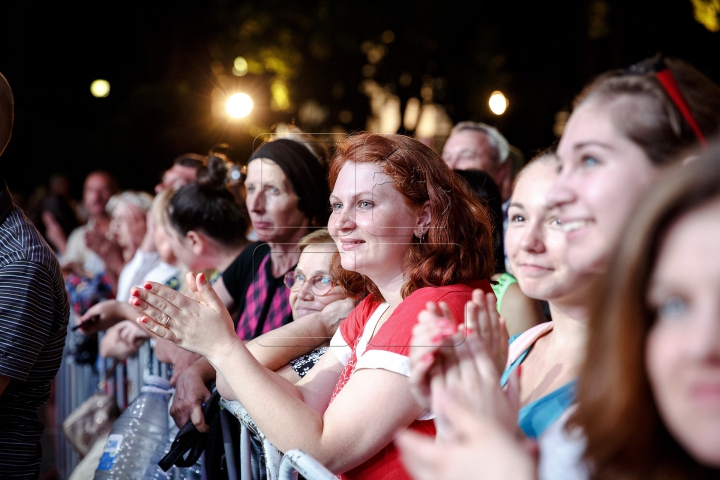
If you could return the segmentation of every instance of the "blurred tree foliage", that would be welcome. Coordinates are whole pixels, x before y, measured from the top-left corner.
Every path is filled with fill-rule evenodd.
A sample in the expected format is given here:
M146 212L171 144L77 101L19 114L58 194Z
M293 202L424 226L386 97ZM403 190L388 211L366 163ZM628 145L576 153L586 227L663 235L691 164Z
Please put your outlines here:
M28 192L55 172L68 173L74 180L74 191L78 196L83 175L97 167L117 173L124 187L150 189L175 156L186 151L204 152L216 142L231 142L235 160L244 161L251 152L255 135L275 124L294 122L311 131L364 129L371 105L361 86L368 79L399 98L402 109L410 98L429 99L444 106L454 122L470 119L496 124L525 153L548 146L556 139L553 129L557 112L571 109L572 98L592 76L610 68L625 66L658 52L683 57L720 81L718 35L694 20L699 6L715 5L718 0L691 0L660 5L654 0L578 0L451 3L421 0L412 3L372 0L363 2L264 0L172 0L108 2L98 4L52 3L40 7L20 0L5 0L0 18L0 70L8 77L16 93L17 122L14 137L3 158L5 176L14 189ZM222 99L235 90L244 90L255 100L255 110L247 120L231 122L222 112ZM503 90L511 104L504 116L496 117L488 110L487 99L493 90ZM99 100L89 96L89 83L99 77L111 81L111 94Z

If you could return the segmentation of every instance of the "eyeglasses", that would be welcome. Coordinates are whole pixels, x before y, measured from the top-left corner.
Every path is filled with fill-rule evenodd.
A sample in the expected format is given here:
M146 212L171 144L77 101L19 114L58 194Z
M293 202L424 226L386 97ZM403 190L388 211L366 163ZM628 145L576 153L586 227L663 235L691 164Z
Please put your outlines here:
M310 284L311 289L314 295L319 296L324 296L330 293L337 284L331 280L330 276L324 275L318 275L308 279L305 275L291 271L284 275L284 283L288 289L298 292L306 281Z
M662 55L656 55L656 56L631 66L622 72L625 75L644 75L648 73L653 73L658 80L665 91L693 131L701 145L706 148L707 144L706 140L702 132L689 109L681 92L670 70L663 59Z

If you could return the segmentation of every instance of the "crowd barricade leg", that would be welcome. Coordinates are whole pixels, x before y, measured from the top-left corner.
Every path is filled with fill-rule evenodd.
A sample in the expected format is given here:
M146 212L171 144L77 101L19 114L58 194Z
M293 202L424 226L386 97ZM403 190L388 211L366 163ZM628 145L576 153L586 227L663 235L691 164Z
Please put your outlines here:
M230 428L229 423L233 417L224 408L220 408L220 417L227 470L229 480L237 480L237 467L235 463L234 444ZM243 442L243 434L247 435L247 430L242 424L240 436L241 446L240 451L241 458L245 458L244 456L243 447L247 448L247 441ZM242 474L242 480L245 480L246 476L245 470Z
M280 461L282 457L282 453L267 440L242 405L236 401L231 401L221 398L220 402L221 408L221 412L226 412L227 417L224 416L220 419L233 417L240 422L240 459L238 467L240 474L240 480L252 480L251 454L250 437L251 433L259 437L262 441L263 456L265 460L266 476L267 480L277 480L279 477ZM226 429L223 429L226 457L232 457L232 438L226 438ZM229 433L229 429L227 429L227 437L232 437Z

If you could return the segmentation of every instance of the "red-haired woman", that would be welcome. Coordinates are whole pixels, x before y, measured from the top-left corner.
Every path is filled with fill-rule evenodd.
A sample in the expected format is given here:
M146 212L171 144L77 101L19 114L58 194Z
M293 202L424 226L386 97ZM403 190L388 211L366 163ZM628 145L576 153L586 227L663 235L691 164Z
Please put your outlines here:
M492 292L488 281L493 271L491 228L485 209L433 150L408 137L365 134L348 138L338 146L330 171L332 213L328 225L339 251L333 261L334 274L346 288L361 283L366 296L338 329L328 354L295 386L260 365L235 335L229 315L204 278L197 276L198 289L207 307L154 283L135 291L135 302L147 315L137 320L156 334L209 359L270 441L282 451L300 448L346 478L408 479L392 441L398 430L409 428L432 435L435 431L432 415L417 404L410 392L408 351L413 326L427 302L446 302L456 318L464 318L464 306L474 288Z

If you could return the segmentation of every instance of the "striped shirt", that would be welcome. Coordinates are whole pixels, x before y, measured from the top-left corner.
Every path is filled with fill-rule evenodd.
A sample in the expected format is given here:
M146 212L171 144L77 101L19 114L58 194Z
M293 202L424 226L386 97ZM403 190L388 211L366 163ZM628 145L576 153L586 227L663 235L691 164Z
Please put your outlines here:
M69 308L58 261L37 230L13 203L4 180L0 179L0 375L9 378L10 382L0 396L0 478L38 478L41 456L40 439L44 426L38 415L38 409L48 400L51 382L60 366L67 328Z

